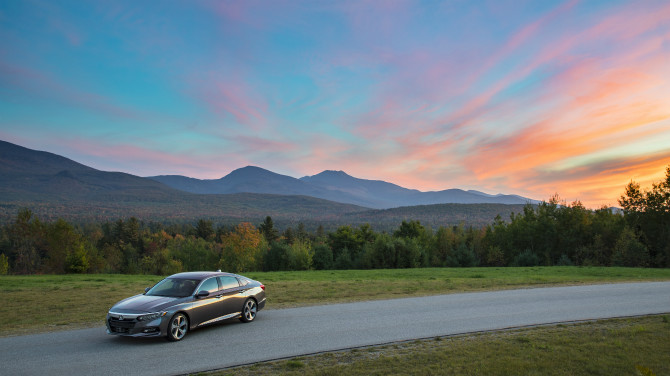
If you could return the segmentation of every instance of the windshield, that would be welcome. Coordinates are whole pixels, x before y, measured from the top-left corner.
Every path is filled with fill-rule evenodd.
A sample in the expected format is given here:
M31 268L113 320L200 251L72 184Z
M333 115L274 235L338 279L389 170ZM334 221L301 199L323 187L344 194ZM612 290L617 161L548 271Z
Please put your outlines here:
M192 295L196 286L197 286L200 280L170 278L166 278L157 284L148 291L145 295L152 296L181 297L186 297Z

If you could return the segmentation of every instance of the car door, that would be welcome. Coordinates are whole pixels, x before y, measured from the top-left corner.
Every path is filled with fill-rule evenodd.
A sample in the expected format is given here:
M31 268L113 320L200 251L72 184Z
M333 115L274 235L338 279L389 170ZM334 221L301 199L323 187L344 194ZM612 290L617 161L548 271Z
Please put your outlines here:
M221 293L223 296L223 305L224 315L226 315L241 312L244 302L245 295L241 294L241 289L238 280L233 276L220 276L219 279L221 286Z
M195 292L193 307L189 310L189 314L191 321L191 326L194 327L211 321L223 315L222 298L219 283L217 277L212 277L203 281ZM198 294L204 291L209 292L209 295L204 297L198 297Z

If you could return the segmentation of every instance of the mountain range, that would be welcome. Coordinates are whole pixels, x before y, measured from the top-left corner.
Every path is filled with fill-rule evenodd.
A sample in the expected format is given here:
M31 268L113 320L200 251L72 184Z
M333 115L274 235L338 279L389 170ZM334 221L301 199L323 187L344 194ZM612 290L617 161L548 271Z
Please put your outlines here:
M305 176L299 179L279 174L254 166L248 166L233 171L220 179L203 180L177 175L153 176L149 178L178 190L201 194L225 194L246 192L251 193L269 193L285 195L302 195L377 209L386 209L405 206L425 205L451 203L468 204L477 204L490 203L516 205L516 204L537 203L537 201L515 195L491 195L476 191L466 191L459 189L425 192L406 188L384 181L355 178L342 171L327 170L312 176Z
M269 214L280 225L288 225L304 222L311 226L321 224L328 228L345 224L371 223L383 230L395 228L401 220L414 219L433 226L466 222L470 224L488 224L499 214L506 218L512 212L519 212L529 200L518 196L490 195L475 191L449 190L437 192L422 192L401 187L392 183L354 178L341 171L325 171L319 174L298 179L251 166L238 169L218 180L202 180L181 176L159 176L148 178L120 172L101 171L52 153L33 150L0 140L0 222L12 221L20 208L29 208L42 220L50 221L61 218L78 222L114 220L134 216L140 219L162 222L188 222L206 217L219 223L259 222Z
M156 198L163 198L176 194L176 190L154 180L138 177L127 173L102 171L89 167L53 153L32 150L0 140L0 193L4 200L41 201L52 199L72 200L77 199L89 199L111 194L117 199L123 196L131 198L136 196L143 199Z
M320 221L335 221L344 214L368 210L362 207L334 202L307 196L285 196L273 194L245 193L219 194L195 194L175 189L154 180L125 173L101 171L52 153L33 150L0 140L0 222L12 221L21 208L28 208L42 220L52 221L61 218L77 222L116 220L133 216L141 219L160 222L180 222L207 218L222 223L234 224L243 221L255 222L269 215L281 221L291 223L303 220Z

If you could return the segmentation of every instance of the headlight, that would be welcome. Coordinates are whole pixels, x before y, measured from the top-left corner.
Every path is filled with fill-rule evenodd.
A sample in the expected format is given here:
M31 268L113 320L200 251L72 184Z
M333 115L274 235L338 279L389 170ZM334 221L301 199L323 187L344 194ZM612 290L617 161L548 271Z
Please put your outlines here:
M166 316L167 312L156 312L158 313L153 313L145 315L139 316L137 318L138 321L151 321L160 317Z

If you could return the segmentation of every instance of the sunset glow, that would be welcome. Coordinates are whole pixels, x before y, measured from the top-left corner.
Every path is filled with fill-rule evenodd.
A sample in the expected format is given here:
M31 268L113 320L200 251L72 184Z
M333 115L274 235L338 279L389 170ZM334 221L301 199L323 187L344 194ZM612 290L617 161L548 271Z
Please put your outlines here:
M644 188L662 179L670 162L670 3L666 1L403 1L63 1L2 1L0 12L0 139L33 149L49 151L101 170L126 172L141 176L176 174L200 178L218 178L249 164L298 178L327 170L343 170L355 177L387 181L423 191L456 188L520 195L543 201L555 194L568 201L580 200L588 207L615 206L627 183L634 179Z

